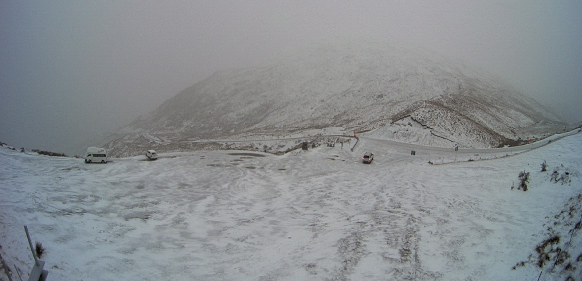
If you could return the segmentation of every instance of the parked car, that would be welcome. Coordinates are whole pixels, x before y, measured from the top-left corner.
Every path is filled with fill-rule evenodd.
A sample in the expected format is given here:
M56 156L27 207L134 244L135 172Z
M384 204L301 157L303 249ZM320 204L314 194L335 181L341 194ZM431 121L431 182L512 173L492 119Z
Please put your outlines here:
M369 164L372 163L374 155L373 154L373 153L366 152L363 157L362 159L363 163Z
M106 149L102 148L92 147L88 147L85 158L85 163L107 163L107 153Z
M155 150L148 150L146 153L146 157L150 160L155 160L159 157L158 156Z

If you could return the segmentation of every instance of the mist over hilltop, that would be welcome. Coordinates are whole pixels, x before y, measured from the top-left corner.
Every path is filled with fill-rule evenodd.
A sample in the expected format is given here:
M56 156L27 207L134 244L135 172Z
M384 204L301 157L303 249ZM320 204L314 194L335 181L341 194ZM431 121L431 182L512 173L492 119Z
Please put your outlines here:
M15 146L62 152L72 155L72 150L78 142L85 146L96 145L98 135L128 124L141 115L145 115L182 90L220 70L236 68L250 68L262 65L264 59L284 48L294 48L326 37L363 35L397 41L407 45L420 46L483 68L502 77L528 96L533 97L571 122L581 122L582 78L582 37L578 36L582 22L582 2L574 0L545 2L535 1L467 1L449 0L436 2L387 0L373 0L364 2L338 1L293 2L275 1L207 1L164 2L145 0L108 2L62 1L33 2L19 1L3 1L0 5L0 57L0 139Z
M148 147L164 150L189 150L184 141L191 140L233 138L270 134L276 138L288 134L327 128L341 128L344 132L367 131L388 127L405 118L409 118L437 137L458 145L470 147L494 147L529 136L534 132L549 134L564 123L558 117L499 78L486 72L423 50L405 48L394 43L363 40L331 41L283 52L260 67L220 71L186 89L166 101L155 110L108 137L110 141L107 146L126 155L132 155Z

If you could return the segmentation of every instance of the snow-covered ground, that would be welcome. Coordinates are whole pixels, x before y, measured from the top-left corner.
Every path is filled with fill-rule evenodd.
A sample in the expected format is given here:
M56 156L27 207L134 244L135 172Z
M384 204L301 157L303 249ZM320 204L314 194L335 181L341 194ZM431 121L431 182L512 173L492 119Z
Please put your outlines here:
M108 164L84 164L82 159L48 157L0 148L0 252L15 280L27 280L33 262L23 228L27 224L33 239L47 248L43 259L49 272L48 280L538 280L565 280L569 275L575 280L582 280L582 237L580 233L582 190L580 175L582 168L582 134L575 134L531 151L500 159L431 165L427 161L455 157L453 152L418 149L413 157L408 149L378 140L362 138L352 153L349 146L320 147L307 151L296 151L280 156L244 151L201 151L186 153L162 154L157 161L145 161L145 156L114 159ZM520 171L530 172L528 191L517 190ZM376 154L371 165L361 164L361 157L366 150ZM555 169L561 177L568 172L569 178L557 183L550 182ZM537 267L541 255L551 260ZM548 172L539 172L544 160L548 165ZM7 280L6 269L1 269L0 280Z

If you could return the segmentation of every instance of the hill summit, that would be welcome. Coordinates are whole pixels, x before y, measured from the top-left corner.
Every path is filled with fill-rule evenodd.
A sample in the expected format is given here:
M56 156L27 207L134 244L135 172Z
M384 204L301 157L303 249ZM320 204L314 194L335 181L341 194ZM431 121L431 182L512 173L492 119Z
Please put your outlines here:
M150 148L167 151L196 149L201 140L238 139L268 134L272 138L294 135L316 135L332 128L337 132L350 134L355 131L380 132L383 137L429 145L477 147L495 147L512 143L535 134L544 134L564 124L557 117L495 76L422 50L409 49L390 43L381 43L362 40L337 43L326 43L286 52L270 60L261 67L220 71L184 90L165 102L152 112L108 136L108 146L114 154L125 156L139 154Z

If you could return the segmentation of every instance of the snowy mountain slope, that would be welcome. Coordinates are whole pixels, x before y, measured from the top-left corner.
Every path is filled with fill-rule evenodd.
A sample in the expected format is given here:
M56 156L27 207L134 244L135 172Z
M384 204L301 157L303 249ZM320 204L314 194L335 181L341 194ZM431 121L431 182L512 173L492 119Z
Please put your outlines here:
M137 120L124 129L110 137L108 147L117 150L117 155L135 155L134 148L150 146L162 150L182 149L179 142L189 139L211 139L267 133L278 135L292 132L341 126L347 132L377 129L409 116L439 136L462 146L491 147L524 137L522 129L545 123L559 122L558 118L547 112L534 101L525 97L495 77L422 51L406 49L393 44L362 41L350 41L338 43L328 43L293 51L272 59L262 67L218 72L166 101L152 113ZM144 134L160 139L163 145L148 138Z
M241 151L199 151L184 153L161 154L157 161L144 161L145 156L113 159L109 164L84 164L82 159L41 156L0 147L0 252L14 280L26 280L33 262L23 229L27 225L34 241L40 241L46 249L44 257L50 280L520 280L559 280L580 280L582 276L582 184L580 176L582 169L582 134L577 133L519 155L492 160L429 165L428 160L457 157L453 151L418 150L415 156L384 141L363 138L353 153L346 147L323 147L279 156ZM517 190L518 174L523 171L531 173L527 191ZM364 151L375 152L374 163L367 165L360 163ZM556 182L552 177L554 171L569 178ZM6 269L0 267L0 280L7 280ZM549 166L546 172L539 171L544 159Z

